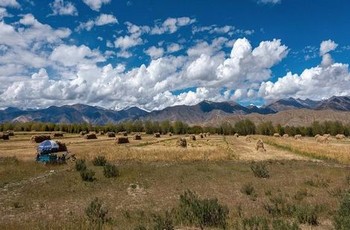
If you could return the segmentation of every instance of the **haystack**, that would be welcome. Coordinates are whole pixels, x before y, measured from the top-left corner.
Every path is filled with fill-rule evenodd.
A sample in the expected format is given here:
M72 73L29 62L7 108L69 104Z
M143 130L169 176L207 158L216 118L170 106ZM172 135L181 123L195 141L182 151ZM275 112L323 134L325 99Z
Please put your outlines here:
M100 135L105 135L105 132L104 131L100 131L99 134Z
M196 141L196 137L193 133L191 136L190 134L190 140L195 141Z
M239 134L237 133L236 132L233 136L237 138L239 137Z
M186 138L180 138L179 140L178 138L177 144L178 146L183 147L187 147L187 143Z
M251 136L247 135L245 138L245 139L247 142L251 142L252 139Z
M122 144L129 143L129 141L128 137L123 137L125 136L121 137L117 137L116 140L117 145L118 144Z
M56 133L52 133L51 136L52 138L63 137L64 136L63 133L59 132L54 132Z
M327 143L329 141L327 136L318 136L316 139L317 142L320 143Z
M204 134L202 133L199 134L200 138L204 138Z
M210 132L207 132L206 135L209 136L211 135Z
M121 132L118 132L118 135L124 136L128 136L128 133L125 131Z
M256 149L257 151L261 151L266 152L266 149L264 148L264 144L262 140L260 139L259 139L256 144Z
M79 133L82 137L83 136L89 133L88 131L82 131Z
M106 133L107 137L115 137L115 135L116 137L115 132L108 132Z
M273 136L276 137L281 137L279 133L274 133Z
M59 141L56 141L57 145L59 146L58 151L59 152L63 151L67 151L67 147L66 144Z
M324 134L323 137L331 138L330 137L332 136L329 134Z
M285 134L284 133L283 138L288 138L290 136L287 134Z
M9 134L7 133L0 133L0 139L5 140L9 140Z
M160 133L158 132L159 133L154 133L154 137L159 138L160 138Z
M319 136L322 136L320 134L316 134L315 137L316 140Z
M302 138L302 135L298 134L293 137L297 140Z
M173 135L170 131L168 134L169 136L173 136Z
M10 136L14 136L15 135L13 130L7 130L6 133Z
M40 143L46 140L51 140L51 137L47 135L35 135L31 137L31 141L36 143Z
M141 140L142 139L141 134L135 134L133 138L135 140Z
M345 139L345 135L343 134L338 134L334 137L339 140Z
M94 133L90 133L83 136L85 137L83 138L88 139L97 139L97 135Z

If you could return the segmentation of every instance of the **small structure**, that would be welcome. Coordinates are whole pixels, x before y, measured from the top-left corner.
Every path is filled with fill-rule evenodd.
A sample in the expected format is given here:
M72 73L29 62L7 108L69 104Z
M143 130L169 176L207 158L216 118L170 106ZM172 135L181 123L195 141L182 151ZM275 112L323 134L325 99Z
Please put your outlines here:
M83 138L88 139L97 139L97 137L95 133L90 133L83 136L85 137Z
M266 152L266 149L264 148L264 144L262 140L260 139L259 139L256 144L256 149L257 151L261 151Z
M133 138L135 140L141 140L142 138L141 139L141 134L135 134Z
M36 161L46 163L65 163L66 159L68 159L68 154L66 145L64 143L58 142L51 140L45 140L39 144L37 148L37 152Z
M40 143L46 140L51 140L51 137L47 135L33 135L31 138L31 142Z
M187 143L186 138L180 138L179 140L178 138L177 144L178 146L183 147L187 147Z
M154 133L154 137L159 138L161 137L160 133L158 132L156 133Z
M115 137L115 135L116 137L115 132L107 132L107 137Z
M118 144L122 144L129 143L129 141L128 137L123 137L125 136L121 137L117 137L116 140L117 145Z

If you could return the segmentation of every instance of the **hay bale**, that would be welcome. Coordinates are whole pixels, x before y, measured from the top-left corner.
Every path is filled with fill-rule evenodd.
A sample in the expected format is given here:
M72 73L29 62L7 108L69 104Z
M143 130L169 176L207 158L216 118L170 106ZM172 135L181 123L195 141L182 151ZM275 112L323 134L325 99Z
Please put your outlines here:
M51 140L51 137L47 135L33 135L31 138L31 142L40 143L46 140Z
M237 138L239 137L239 134L237 133L236 132L233 136Z
M116 137L115 132L108 132L106 133L107 137Z
M247 135L245 138L245 139L247 142L251 142L252 139L251 136Z
M340 140L345 139L345 135L343 134L338 134L334 137L338 140Z
M200 133L199 135L201 139L205 137L204 136L203 133Z
M141 140L142 139L141 134L135 134L133 138L135 140Z
M256 144L256 149L257 151L261 151L266 152L266 149L264 148L264 144L262 140L260 139L259 139Z
M7 133L0 133L0 139L5 140L9 140L9 134Z
M67 151L67 149L66 144L59 141L56 141L56 143L57 143L59 147L58 150L59 152L63 151Z
M63 133L59 132L54 132L56 133L52 133L51 136L52 138L63 137L64 136Z
M117 137L116 140L117 145L118 144L122 144L129 143L129 141L128 137L123 137L125 136L121 137Z
M320 143L327 143L329 141L327 136L318 136L316 139L317 142Z
M302 138L302 135L298 134L293 137L297 140Z
M173 135L170 131L168 134L169 136L173 136Z
M82 131L79 133L82 137L83 136L89 133L88 131Z
M105 132L104 131L100 131L99 134L100 135L105 135Z
M276 137L281 137L279 133L274 133L273 136Z
M179 138L177 142L177 145L181 147L187 147L187 142L186 138Z
M320 134L316 134L315 137L316 140L319 136L322 136Z
M10 136L14 136L15 135L13 130L7 130L6 133Z
M329 134L325 134L322 136L329 138L332 136Z
M161 137L159 131L158 133L154 133L154 137L159 138Z
M290 136L287 134L285 134L284 133L283 138L288 138Z
M83 136L85 137L83 138L88 139L97 139L97 135L94 133L90 133Z
M208 132L207 131L206 136L210 136L211 134L212 133Z
M128 133L125 131L121 132L118 132L118 135L124 136L128 136Z
M190 134L190 140L195 141L196 141L196 136L192 134L191 136Z

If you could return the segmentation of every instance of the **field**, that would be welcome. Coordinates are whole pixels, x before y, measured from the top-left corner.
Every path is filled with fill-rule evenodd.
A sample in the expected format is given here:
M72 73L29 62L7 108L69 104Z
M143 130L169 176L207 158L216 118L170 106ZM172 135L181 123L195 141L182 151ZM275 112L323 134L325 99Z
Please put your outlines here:
M350 139L338 140L334 138L327 144L316 143L315 139L304 137L300 140L260 136L253 136L250 142L243 137L212 135L192 141L187 136L188 148L183 148L175 145L180 136L163 136L156 138L151 135L143 135L141 140L130 140L129 144L116 145L114 139L99 135L97 140L85 140L78 135L68 134L59 140L67 144L69 151L75 154L77 159L85 159L88 168L96 173L94 182L84 182L75 167L75 162L71 161L62 165L45 165L35 162L36 144L29 142L32 133L18 133L8 141L0 141L0 229L83 229L94 228L85 211L95 196L102 202L109 219L102 225L103 229L159 229L160 222L168 220L178 229L200 229L197 223L189 223L178 217L180 195L189 190L194 192L201 198L217 198L219 203L227 207L229 211L226 220L226 229L321 229L334 229L333 219L338 209L343 196L350 187ZM117 166L120 176L113 178L105 178L102 167L92 165L92 160L97 156L103 156L111 163ZM266 166L269 177L261 178L254 175L252 165ZM262 139L265 143L266 152L256 151L255 146L257 139ZM213 226L204 229L217 229Z

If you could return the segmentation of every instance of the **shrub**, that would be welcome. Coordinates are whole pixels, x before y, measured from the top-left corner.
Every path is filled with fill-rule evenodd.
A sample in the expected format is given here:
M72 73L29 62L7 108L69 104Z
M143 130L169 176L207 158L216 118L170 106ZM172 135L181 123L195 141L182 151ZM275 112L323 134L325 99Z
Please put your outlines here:
M334 217L334 226L336 230L341 230L350 229L350 193L348 192L344 197L341 202L340 206L336 213Z
M96 173L92 170L90 169L87 169L80 171L80 174L83 181L87 181L91 182L95 180L94 176L95 174Z
M301 206L303 207L298 207L295 211L295 215L299 223L304 224L314 225L318 225L318 217L316 208L306 207L305 207Z
M104 166L104 170L103 172L105 177L109 178L114 177L115 177L119 176L119 172L116 166L111 164L107 164Z
M86 170L87 166L86 168L85 160L81 159L77 159L79 160L76 160L75 167L77 171L82 171Z
M293 205L289 204L285 198L280 195L279 196L271 197L270 199L270 203L264 204L264 209L270 214L275 217L284 216L291 216L295 211L296 207Z
M253 183L247 183L249 184L244 184L241 189L241 191L242 193L248 195L249 197L250 195L252 199L255 200L257 196L256 192L252 184Z
M251 169L255 177L264 178L268 178L270 177L269 172L266 166L266 163L260 162L256 163L254 163L251 165Z
M153 219L155 223L154 230L173 230L175 229L173 223L173 221L171 217L169 212L167 210L164 217L160 215L155 215Z
M86 214L88 219L93 225L98 226L98 229L101 229L103 224L105 223L109 220L107 216L108 212L108 210L102 203L102 201L97 198L94 198L85 210L85 214Z
M255 216L250 218L245 218L242 220L243 228L244 229L260 229L265 230L269 229L268 224L268 220L264 217Z
M191 224L197 225L202 229L205 227L215 227L226 228L227 222L226 222L228 215L229 211L227 207L218 203L218 201L216 198L212 199L200 199L193 191L187 190L184 194L180 196L180 203L178 213L180 219Z
M272 229L275 230L298 230L300 229L297 223L293 222L294 223L290 223L284 220L273 220L272 225Z
M296 193L293 197L294 199L298 201L302 201L305 197L312 195L308 193L307 189L301 189L296 192Z
M107 162L106 158L103 156L96 156L93 160L92 162L94 166L105 166Z

